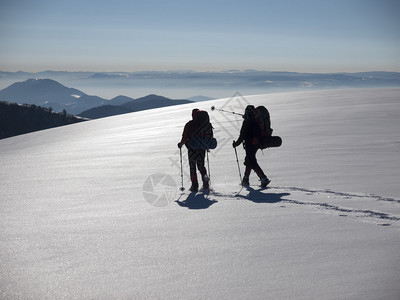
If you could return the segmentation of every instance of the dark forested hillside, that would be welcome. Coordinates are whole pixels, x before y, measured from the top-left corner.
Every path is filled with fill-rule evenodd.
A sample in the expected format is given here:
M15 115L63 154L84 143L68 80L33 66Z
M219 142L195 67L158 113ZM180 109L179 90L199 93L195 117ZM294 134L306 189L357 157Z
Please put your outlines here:
M86 120L67 114L65 110L61 113L56 113L49 109L34 105L21 105L13 103L4 102L0 102L0 139L31 132L51 128L76 123Z

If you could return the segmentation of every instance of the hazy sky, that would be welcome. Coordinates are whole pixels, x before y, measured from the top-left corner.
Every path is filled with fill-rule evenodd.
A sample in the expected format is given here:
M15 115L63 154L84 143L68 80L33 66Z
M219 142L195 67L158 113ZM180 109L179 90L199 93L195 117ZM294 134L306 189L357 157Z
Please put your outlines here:
M379 70L386 71L400 71L400 0L271 0L211 0L182 1L178 0L109 0L105 1L65 0L0 0L0 71L40 71L47 70L90 71L187 70L212 71L235 69L251 69L277 71L320 72L349 72Z

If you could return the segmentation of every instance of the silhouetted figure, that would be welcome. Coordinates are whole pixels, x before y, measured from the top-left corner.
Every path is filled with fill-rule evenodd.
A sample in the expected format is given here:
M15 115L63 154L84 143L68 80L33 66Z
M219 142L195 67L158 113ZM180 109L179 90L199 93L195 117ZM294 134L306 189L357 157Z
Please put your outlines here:
M186 123L183 132L181 140L178 144L179 149L184 145L186 145L188 151L188 155L190 172L190 177L192 185L189 190L193 192L197 192L199 188L196 166L202 177L203 185L203 189L209 189L209 178L205 166L205 157L206 149L195 149L191 147L190 142L198 136L204 135L204 130L211 130L211 136L212 134L212 129L208 119L208 124L203 124L205 123L200 116L202 112L198 109L192 109L192 120Z
M266 187L270 182L259 165L256 158L256 154L259 148L260 127L256 120L256 108L252 105L248 105L245 110L244 118L238 139L233 142L233 147L238 147L243 141L246 154L244 163L246 167L242 183L243 186L249 186L249 177L252 170L257 174L261 181L261 186Z

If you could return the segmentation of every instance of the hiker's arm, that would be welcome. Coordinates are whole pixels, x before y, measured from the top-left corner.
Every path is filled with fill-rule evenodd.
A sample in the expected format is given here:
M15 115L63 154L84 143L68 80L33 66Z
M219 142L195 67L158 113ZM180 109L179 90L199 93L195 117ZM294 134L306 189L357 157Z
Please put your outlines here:
M178 143L178 147L180 148L188 141L189 137L189 125L190 127L189 123L187 123L184 128L182 135L181 141Z
M239 146L244 140L246 135L247 127L245 121L244 121L241 128L239 137L238 137L237 141L233 141L233 142L232 146L235 147Z

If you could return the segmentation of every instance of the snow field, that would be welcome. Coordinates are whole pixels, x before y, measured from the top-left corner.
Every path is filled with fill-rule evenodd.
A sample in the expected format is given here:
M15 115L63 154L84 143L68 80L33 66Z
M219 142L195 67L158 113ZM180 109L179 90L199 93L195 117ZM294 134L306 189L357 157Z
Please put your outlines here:
M122 115L29 134L0 141L0 242L0 299L104 299L108 298L157 299L398 299L400 292L398 281L400 270L400 204L399 196L400 142L398 133L400 109L399 89L373 89L296 92L249 96L235 95L231 98ZM275 134L283 138L283 147L259 152L257 156L260 164L272 181L269 189L259 191L257 178L252 173L250 189L241 189L232 140L237 138L241 117L210 110L211 106L241 112L248 103L266 106L270 111ZM214 193L193 195L179 192L180 176L178 143L185 123L189 120L194 106L209 111L220 147L209 153L211 177ZM147 181L154 173L172 177L173 183L167 186L155 181L153 195L166 193L169 203L157 208L146 201ZM185 189L190 186L188 179L187 152L183 149ZM243 174L244 151L238 147L240 166Z

